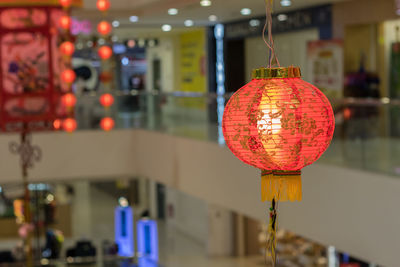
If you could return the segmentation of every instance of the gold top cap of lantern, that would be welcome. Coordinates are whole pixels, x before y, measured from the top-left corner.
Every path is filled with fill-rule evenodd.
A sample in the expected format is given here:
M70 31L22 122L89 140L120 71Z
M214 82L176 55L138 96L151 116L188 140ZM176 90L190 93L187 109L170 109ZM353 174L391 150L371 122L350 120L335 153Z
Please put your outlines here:
M282 78L301 78L301 71L299 67L290 66L290 67L269 68L262 68L254 69L252 72L252 79L261 79Z
M0 0L0 7L25 7L44 6L60 6L60 4L59 0ZM83 5L83 0L72 0L71 6L74 7L82 7Z

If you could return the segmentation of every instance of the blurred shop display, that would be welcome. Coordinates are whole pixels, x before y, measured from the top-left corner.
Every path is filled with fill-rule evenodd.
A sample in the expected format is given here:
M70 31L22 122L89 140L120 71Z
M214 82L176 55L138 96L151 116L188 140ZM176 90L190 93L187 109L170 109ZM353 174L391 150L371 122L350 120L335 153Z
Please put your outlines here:
M327 95L333 97L339 97L343 95L343 83L344 85L343 77L344 73L343 50L343 42L340 40L320 40L316 41L310 41L307 46L307 67L308 80Z

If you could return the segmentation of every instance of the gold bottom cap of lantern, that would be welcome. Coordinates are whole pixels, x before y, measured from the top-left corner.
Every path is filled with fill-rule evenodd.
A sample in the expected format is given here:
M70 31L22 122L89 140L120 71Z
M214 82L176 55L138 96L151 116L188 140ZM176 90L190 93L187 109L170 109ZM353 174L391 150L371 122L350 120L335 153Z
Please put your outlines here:
M262 201L271 201L274 199L277 201L302 201L302 193L301 172L300 170L296 171L267 170L263 170L261 176L261 197Z
M269 68L262 68L254 69L252 72L252 79L262 79L283 78L301 78L301 71L299 67L290 66L290 67Z

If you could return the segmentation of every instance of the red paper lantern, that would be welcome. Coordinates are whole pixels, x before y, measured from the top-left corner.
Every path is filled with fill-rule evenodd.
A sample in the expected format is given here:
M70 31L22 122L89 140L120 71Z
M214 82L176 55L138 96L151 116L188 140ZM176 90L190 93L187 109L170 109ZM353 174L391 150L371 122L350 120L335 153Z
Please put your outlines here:
M288 67L290 68L265 68L254 70L252 81L237 91L230 99L225 109L223 119L223 131L227 146L239 159L246 163L262 170L262 200L273 200L289 201L301 200L301 169L317 160L329 146L334 130L334 115L328 99L317 88L301 79L300 68Z
M71 6L72 0L60 0L60 5L65 8L67 8Z
M110 4L109 0L98 0L97 2L97 6L98 10L103 11L103 12L108 10L110 8Z
M56 119L55 121L54 119L53 126L55 130L59 130L60 129L62 125L62 121L60 119Z
M111 94L107 93L105 94L103 94L100 98L100 102L102 106L107 108L114 104L114 98Z
M68 56L72 56L75 50L75 47L73 43L68 41L64 42L60 45L60 50L63 55Z
M67 108L71 108L75 106L77 101L76 96L72 93L68 93L64 95L63 94L62 101L63 105L67 107Z
M71 27L71 17L67 15L62 15L64 16L60 17L59 22L61 28L67 30L69 30Z
M76 76L75 72L71 69L67 69L62 72L61 77L62 81L68 84L70 84L74 82L76 78Z
M115 123L113 119L109 117L106 117L102 119L100 123L101 128L105 131L109 131L113 129L115 125Z
M102 60L106 60L110 58L111 57L113 53L112 49L108 46L103 46L99 48L98 53L100 57Z
M106 35L110 34L110 33L112 29L112 27L110 23L106 21L102 21L98 24L97 28L98 32L102 35Z
M63 121L63 128L65 131L70 133L75 131L77 127L77 123L75 119L71 118L68 118Z

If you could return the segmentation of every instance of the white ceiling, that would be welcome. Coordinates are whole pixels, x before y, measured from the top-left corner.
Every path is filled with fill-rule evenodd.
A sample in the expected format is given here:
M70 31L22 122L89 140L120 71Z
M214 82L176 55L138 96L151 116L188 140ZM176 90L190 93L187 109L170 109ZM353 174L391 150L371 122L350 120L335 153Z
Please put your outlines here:
M111 8L107 15L107 20L119 20L121 23L121 29L128 28L134 32L159 31L162 24L168 23L172 25L174 29L184 27L183 22L187 19L192 19L195 23L195 25L202 26L211 24L208 20L209 15L216 15L221 23L222 22L235 20L246 18L240 14L240 10L245 7L251 9L252 13L249 17L261 16L265 14L265 0L212 0L212 4L209 8L200 6L200 0L111 0ZM313 6L342 1L346 0L292 0L292 7L282 7L279 0L274 0L274 8L275 12L282 13L290 10ZM84 8L79 10L74 10L74 15L81 19L86 18L95 22L104 18L100 12L96 10L96 0L84 0ZM171 16L166 13L169 8L177 8L179 11L178 15ZM139 15L139 21L135 23L131 23L128 18L132 15Z

